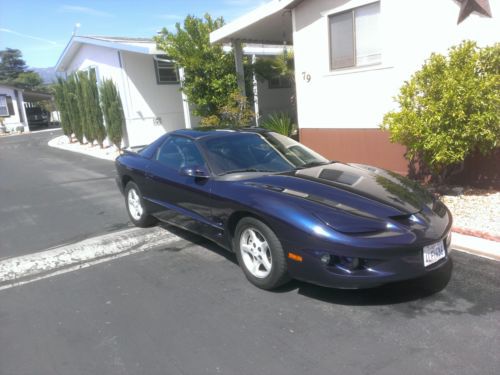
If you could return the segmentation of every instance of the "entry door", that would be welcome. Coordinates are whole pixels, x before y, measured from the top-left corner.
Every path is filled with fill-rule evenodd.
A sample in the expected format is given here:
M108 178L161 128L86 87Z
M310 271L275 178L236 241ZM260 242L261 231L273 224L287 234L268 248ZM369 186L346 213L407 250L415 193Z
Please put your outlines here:
M147 191L145 191L145 198L154 204L156 216L160 219L206 236L213 232L214 223L211 222L211 188L213 183L210 179L181 175L180 170L185 167L205 167L205 162L193 140L180 136L169 136L158 149L147 169Z

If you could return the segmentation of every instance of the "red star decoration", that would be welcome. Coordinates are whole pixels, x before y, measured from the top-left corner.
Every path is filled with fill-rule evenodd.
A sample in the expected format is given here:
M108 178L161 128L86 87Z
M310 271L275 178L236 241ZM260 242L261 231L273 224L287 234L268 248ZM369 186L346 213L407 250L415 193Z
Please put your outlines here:
M469 16L472 12L476 12L484 15L491 18L492 14L488 0L459 0L461 3L461 7L459 16L457 24L459 24Z

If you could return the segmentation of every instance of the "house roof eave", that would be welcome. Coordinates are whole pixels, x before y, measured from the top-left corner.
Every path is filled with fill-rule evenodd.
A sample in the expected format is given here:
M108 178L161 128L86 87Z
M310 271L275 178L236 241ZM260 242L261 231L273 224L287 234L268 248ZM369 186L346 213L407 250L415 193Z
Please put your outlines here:
M285 42L288 44L293 44L292 35L293 33L291 16L291 10L304 0L274 0L242 16L211 33L210 38L210 43L228 43L236 39L246 43L279 44Z
M79 36L73 35L60 56L55 66L57 72L65 72L69 63L83 44L98 46L123 51L125 51L143 54L161 54L162 52L157 49L154 41L144 41L132 43L133 42L126 42L99 37L85 36Z

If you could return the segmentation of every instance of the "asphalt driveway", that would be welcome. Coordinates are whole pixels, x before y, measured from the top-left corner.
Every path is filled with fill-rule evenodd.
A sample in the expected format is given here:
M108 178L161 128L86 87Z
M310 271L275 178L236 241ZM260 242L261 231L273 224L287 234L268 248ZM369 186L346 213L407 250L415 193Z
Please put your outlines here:
M21 255L86 238L95 234L115 230L127 226L128 219L121 196L114 181L114 163L74 153L54 149L47 146L49 140L61 134L60 130L50 131L0 138L0 259L8 257Z
M453 253L454 267L451 279L449 272L441 272L428 278L364 291L342 291L294 282L276 292L262 291L247 283L232 255L197 237L176 231L184 239L168 246L29 284L0 291L0 374L72 375L81 374L189 374L268 375L381 374L497 374L500 363L498 353L500 334L500 264L457 252Z
M497 374L500 367L500 263L456 251L452 252L453 266L425 278L362 291L334 290L295 281L275 292L262 291L248 283L232 255L204 239L164 225L158 230L177 235L169 244L124 257L16 286L0 287L0 375L167 374L289 375L360 374ZM0 259L33 252L109 232L108 243L116 240L128 222L122 199L115 186L113 163L50 148L45 143L59 132L47 132L0 139Z

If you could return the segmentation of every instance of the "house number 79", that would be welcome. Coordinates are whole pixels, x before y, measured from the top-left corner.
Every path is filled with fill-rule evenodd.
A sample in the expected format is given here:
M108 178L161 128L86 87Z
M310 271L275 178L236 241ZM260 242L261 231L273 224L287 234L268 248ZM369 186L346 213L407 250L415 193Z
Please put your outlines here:
M302 72L302 76L303 80L305 80L308 84L311 80L311 75L306 72Z

